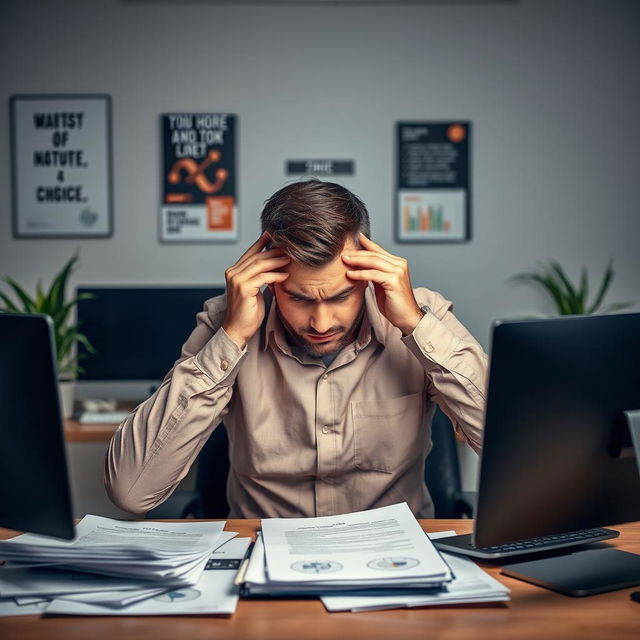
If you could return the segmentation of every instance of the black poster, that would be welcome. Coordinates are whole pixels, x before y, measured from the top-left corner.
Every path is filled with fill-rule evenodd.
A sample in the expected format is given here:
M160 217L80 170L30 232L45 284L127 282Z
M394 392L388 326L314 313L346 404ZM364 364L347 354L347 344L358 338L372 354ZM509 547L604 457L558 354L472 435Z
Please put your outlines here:
M470 236L470 214L471 204L470 171L471 121L433 122L397 122L397 156L396 235L397 241L440 242L458 242L468 240Z
M236 120L235 115L220 113L177 113L162 115L163 146L163 185L161 215L161 240L168 242L175 241L221 241L236 240L238 233L237 217L236 164L235 152Z

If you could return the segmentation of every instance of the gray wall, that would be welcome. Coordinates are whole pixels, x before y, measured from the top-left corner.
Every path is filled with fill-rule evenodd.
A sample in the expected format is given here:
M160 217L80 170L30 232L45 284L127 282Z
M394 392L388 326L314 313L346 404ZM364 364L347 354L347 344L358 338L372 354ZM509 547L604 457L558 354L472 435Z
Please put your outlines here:
M120 3L114 0L15 1L5 1L1 10L0 122L8 123L8 97L14 93L106 92L113 97L114 198L115 234L110 240L14 240L11 235L8 125L0 126L0 270L29 285L57 270L78 246L83 260L74 283L199 283L221 283L224 270L258 234L261 202L287 181L283 168L286 157L355 158L357 175L341 181L369 204L375 238L391 251L409 258L414 285L429 286L453 300L459 317L487 348L492 319L550 310L534 288L508 283L508 277L550 257L559 258L574 276L583 264L597 277L613 255L618 271L609 300L640 300L640 182L638 174L640 87L638 80L640 10L635 0L522 0L518 3L468 6L230 6ZM239 115L239 156L240 242L236 244L170 246L157 243L160 164L159 114L173 111L222 111ZM463 245L396 245L393 240L392 213L394 176L393 125L397 119L464 119L474 122L473 240Z

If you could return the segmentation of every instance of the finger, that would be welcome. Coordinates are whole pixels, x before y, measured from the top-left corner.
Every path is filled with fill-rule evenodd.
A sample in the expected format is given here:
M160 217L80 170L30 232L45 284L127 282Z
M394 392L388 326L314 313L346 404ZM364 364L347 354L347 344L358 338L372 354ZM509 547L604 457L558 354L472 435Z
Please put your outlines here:
M356 280L361 280L368 281L384 285L390 284L390 274L373 269L364 269L362 270L347 270L346 274L349 279Z
M376 243L362 233L360 233L358 238L362 245L367 249L371 249L379 251L389 256L394 257L381 246Z
M347 255L343 256L343 261L351 267L370 267L391 273L396 273L399 269L399 265L378 254L358 252L360 253Z
M236 264L240 263L250 256L260 252L267 244L271 238L267 232L263 232L256 242L253 243L237 261Z
M275 271L273 272L268 272L262 273L247 282L247 287L254 287L258 289L267 284L282 282L288 278L290 274L286 272L279 272Z
M400 257L394 256L388 253L381 253L380 251L358 250L344 252L343 256L352 257L369 255L370 256L375 256L386 260L390 263L401 267L405 260Z
M257 274L281 268L290 262L291 258L287 255L271 257L266 257L266 252L247 259L243 265L240 265L233 275L237 276L241 276L243 280L247 280L253 277Z
M283 251L279 248L275 248L267 251L263 251L253 254L248 255L244 260L240 260L227 270L229 273L236 273L242 271L256 260L268 259L275 257L284 257L285 255Z

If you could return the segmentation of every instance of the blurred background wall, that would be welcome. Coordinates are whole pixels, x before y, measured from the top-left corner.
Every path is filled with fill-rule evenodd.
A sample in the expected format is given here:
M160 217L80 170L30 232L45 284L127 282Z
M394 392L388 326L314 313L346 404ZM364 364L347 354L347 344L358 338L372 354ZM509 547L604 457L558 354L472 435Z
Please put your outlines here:
M292 179L284 174L284 160L294 158L354 158L356 175L337 180L363 198L370 210L374 240L410 261L413 284L437 290L455 303L455 313L487 349L492 319L551 311L543 295L533 287L509 282L509 277L551 257L559 259L573 277L584 264L596 280L614 256L617 274L607 299L640 301L640 189L638 153L640 146L638 61L640 57L640 5L634 0L532 0L428 4L234 4L100 0L4 0L0 16L0 270L32 288L40 276L47 282L79 246L82 262L72 284L221 284L224 271L259 234L259 215L264 199ZM19 240L12 237L8 98L15 93L108 93L113 101L113 182L114 236L105 240ZM161 156L160 113L186 111L238 114L238 189L240 212L240 241L231 244L169 245L158 243ZM398 120L440 120L468 119L473 122L472 240L463 244L395 244L393 229L394 179L394 123ZM89 464L87 449L74 451L74 474L97 474L101 453ZM473 459L464 455L466 486L474 483Z

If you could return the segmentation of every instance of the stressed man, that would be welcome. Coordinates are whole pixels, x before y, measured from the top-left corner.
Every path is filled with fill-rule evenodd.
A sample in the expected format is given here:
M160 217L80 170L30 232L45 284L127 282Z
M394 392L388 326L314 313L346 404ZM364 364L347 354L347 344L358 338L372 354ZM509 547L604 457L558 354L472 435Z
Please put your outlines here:
M106 457L105 484L113 503L133 513L146 512L166 499L185 475L214 428L224 421L230 441L230 470L227 493L232 518L318 516L361 510L406 501L417 517L433 517L433 506L424 481L424 463L431 446L429 425L437 403L450 418L458 434L478 452L481 446L487 358L479 344L453 315L451 303L427 288L412 288L407 261L386 251L370 239L369 218L364 204L348 190L334 183L311 180L288 185L269 198L262 211L262 235L226 273L226 295L207 300L177 362L154 394L135 409L114 434Z

